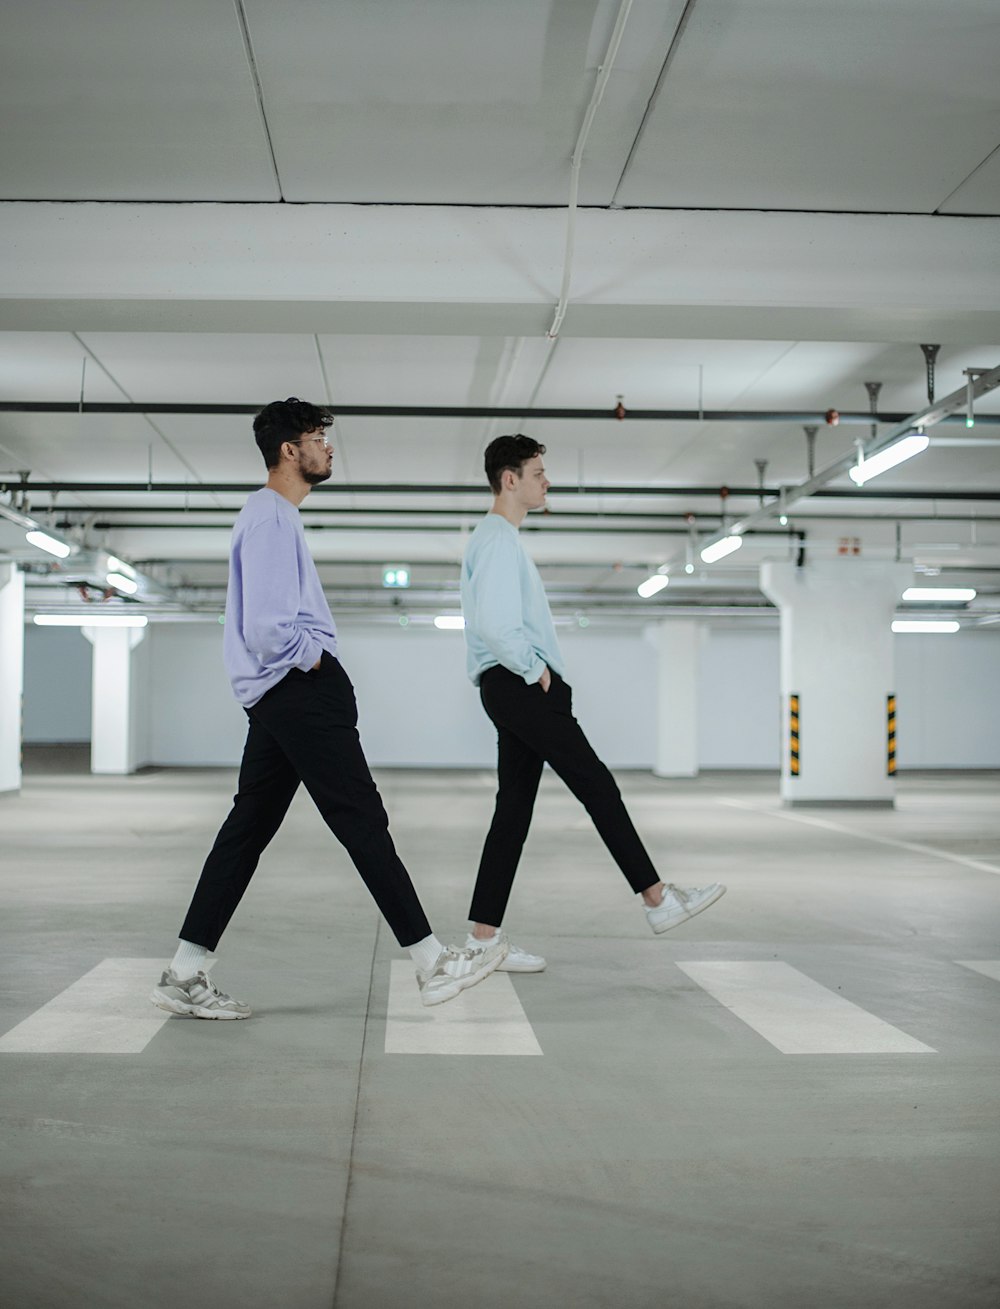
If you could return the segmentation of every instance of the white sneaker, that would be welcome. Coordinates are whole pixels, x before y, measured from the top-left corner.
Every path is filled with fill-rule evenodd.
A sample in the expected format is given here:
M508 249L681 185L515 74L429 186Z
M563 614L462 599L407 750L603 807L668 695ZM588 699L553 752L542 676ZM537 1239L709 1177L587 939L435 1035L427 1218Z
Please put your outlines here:
M250 1017L252 1012L249 1006L220 991L204 972L200 971L191 978L181 979L169 968L162 974L159 986L153 990L150 999L154 1005L177 1016L224 1020L242 1019Z
M654 933L661 934L689 920L718 900L726 892L724 884L715 883L703 888L681 888L668 883L665 887L662 904L655 907L645 906L646 915Z
M422 1003L426 1006L436 1005L454 998L463 990L480 982L498 967L508 953L509 943L502 933L494 941L485 943L482 948L475 950L450 946L442 951L432 968L425 971L417 970L417 977Z
M545 970L547 961L542 956L529 953L510 942L507 956L498 966L497 971L507 972L528 973L541 972ZM470 933L466 939L466 948L475 949L489 942L479 941Z
M530 953L511 943L507 956L498 967L498 971L517 973L538 973L544 971L546 967L546 958Z

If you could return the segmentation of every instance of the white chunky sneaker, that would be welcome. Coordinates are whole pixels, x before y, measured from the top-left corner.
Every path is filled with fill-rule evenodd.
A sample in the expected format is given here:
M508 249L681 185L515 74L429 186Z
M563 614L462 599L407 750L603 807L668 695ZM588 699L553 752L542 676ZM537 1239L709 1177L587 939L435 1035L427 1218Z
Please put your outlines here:
M510 942L507 956L498 966L497 971L508 972L526 973L543 972L546 967L546 961L544 957L532 954L518 947ZM492 942L479 940L470 933L467 937L465 942L466 948L475 949ZM493 942L498 938L494 937Z
M668 883L665 887L662 904L655 907L645 906L646 915L654 933L661 934L687 921L717 901L726 892L724 884L715 883L703 888L681 888Z
M431 970L417 970L417 979L422 1002L425 1006L435 1005L452 999L465 989L475 985L495 970L507 955L509 948L507 938L501 933L499 937L476 950L449 946L442 951Z
M181 979L169 968L162 974L159 986L154 989L150 997L153 1004L168 1012L179 1016L223 1020L242 1019L250 1017L252 1012L249 1006L220 991L204 972L200 971L190 978Z
M507 956L498 967L498 971L517 973L535 973L544 971L546 967L546 958L530 953L511 943Z

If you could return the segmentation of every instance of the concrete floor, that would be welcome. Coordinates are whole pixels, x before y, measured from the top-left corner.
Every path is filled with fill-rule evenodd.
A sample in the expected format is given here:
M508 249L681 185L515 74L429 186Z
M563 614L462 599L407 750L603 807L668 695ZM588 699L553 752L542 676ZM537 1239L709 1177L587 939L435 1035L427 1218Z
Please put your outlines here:
M1000 811L996 773L902 776L897 810L780 810L775 776L718 773L675 784L627 773L619 781L661 870L685 884L724 879L729 895L691 925L655 939L575 802L547 776L506 926L516 940L549 956L549 972L512 981L543 1057L385 1054L390 961L402 958L353 871L305 799L298 798L219 950L218 981L257 1009L249 1023L167 1021L139 1054L1 1052L0 1303L12 1309L270 1309L385 1309L476 1305L478 1309L804 1309L995 1309L1000 1301L1000 981L955 961L1000 961ZM149 959L149 986L172 945L203 855L226 808L234 776L224 771L150 771L131 778L93 778L51 752L30 758L22 795L0 800L3 1033L9 1032L106 959ZM678 963L779 960L934 1049L924 1054L784 1054L684 973ZM439 936L458 938L493 794L488 774L393 772L378 775L397 839Z

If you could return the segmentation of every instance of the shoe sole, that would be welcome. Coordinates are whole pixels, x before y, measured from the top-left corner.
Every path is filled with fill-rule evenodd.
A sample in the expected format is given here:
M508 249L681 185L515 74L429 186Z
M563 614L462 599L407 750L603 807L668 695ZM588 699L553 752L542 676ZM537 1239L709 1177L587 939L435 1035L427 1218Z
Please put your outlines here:
M464 990L470 988L483 980L496 970L506 957L506 952L478 973L471 974L464 978L455 980L453 986L446 992L439 993L430 998L421 996L422 1002L425 1007L432 1007L455 998Z
M250 1017L250 1013L240 1013L229 1011L212 1011L174 1001L158 992L154 991L150 998L152 1003L160 1009L174 1016L199 1019L218 1020L238 1020Z
M654 934L662 934L684 924L719 900L725 893L727 888L723 885L711 897L705 900L693 910L680 917L670 920L658 925L651 925Z
M520 973L524 974L533 973L540 973L546 970L547 963L543 962L539 965L520 965L503 960L497 967L496 971L511 973Z

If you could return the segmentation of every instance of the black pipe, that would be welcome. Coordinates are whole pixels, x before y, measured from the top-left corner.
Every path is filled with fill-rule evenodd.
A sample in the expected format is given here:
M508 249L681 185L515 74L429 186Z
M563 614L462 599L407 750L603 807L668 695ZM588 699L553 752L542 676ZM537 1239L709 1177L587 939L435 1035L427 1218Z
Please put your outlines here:
M543 420L562 419L619 421L615 409L591 408L522 408L517 407L345 405L328 406L335 417L437 418L464 419L468 418ZM225 416L254 415L264 407L260 404L202 404L180 403L69 402L0 400L0 412L129 415ZM654 409L628 409L624 421L639 421L796 423L825 422L825 411L757 411ZM868 424L872 421L869 413L839 411L839 425ZM895 425L905 422L912 415L905 413L881 413L879 422ZM964 413L942 417L936 425L965 425ZM1000 415L977 415L977 425L1000 425Z
M175 482L24 482L0 478L0 490L24 491L30 494L128 493L133 494L221 494L246 495L261 489L261 483ZM868 487L858 490L821 488L812 492L808 498L845 498L860 502L873 499L943 501L990 501L1000 499L1000 490L879 490ZM477 485L360 483L320 488L311 493L321 499L329 495L459 495L478 496L485 503L491 497L488 488ZM719 486L667 486L628 485L624 486L595 486L582 489L575 486L552 486L549 493L577 499L583 496L624 497L719 497ZM756 498L760 488L728 486L729 497L744 496ZM777 488L766 488L765 495L778 496Z

